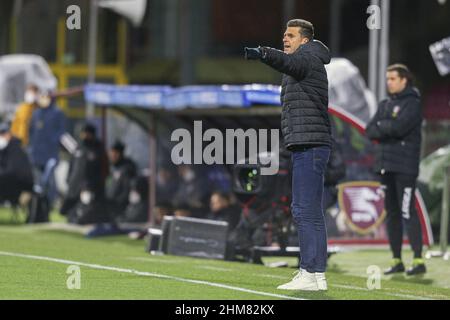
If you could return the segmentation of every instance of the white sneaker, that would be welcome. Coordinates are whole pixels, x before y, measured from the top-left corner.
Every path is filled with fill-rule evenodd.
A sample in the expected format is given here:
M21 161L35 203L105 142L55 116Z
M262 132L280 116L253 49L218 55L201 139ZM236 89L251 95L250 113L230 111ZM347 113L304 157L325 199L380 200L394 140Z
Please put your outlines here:
M317 284L319 290L323 290L326 291L327 289L327 283L325 275L325 273L315 273L315 276Z
M301 270L294 272L294 275L296 272L296 274L293 279L289 282L284 284L277 287L277 289L290 290L295 290L314 291L318 291L319 289L316 278L315 273L310 273L303 269L299 269Z

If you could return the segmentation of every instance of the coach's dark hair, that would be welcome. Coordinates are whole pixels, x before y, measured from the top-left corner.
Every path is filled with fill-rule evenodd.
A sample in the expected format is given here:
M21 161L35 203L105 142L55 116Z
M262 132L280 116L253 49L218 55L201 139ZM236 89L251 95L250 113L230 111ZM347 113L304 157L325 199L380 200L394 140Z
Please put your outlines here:
M406 65L398 63L394 64L393 64L387 67L387 70L388 72L397 71L400 78L406 78L407 80L407 85L413 85L414 80L414 76Z
M300 31L299 31L302 36L307 38L311 41L314 37L314 28L312 23L306 20L300 19L292 19L287 22L287 27L300 27Z

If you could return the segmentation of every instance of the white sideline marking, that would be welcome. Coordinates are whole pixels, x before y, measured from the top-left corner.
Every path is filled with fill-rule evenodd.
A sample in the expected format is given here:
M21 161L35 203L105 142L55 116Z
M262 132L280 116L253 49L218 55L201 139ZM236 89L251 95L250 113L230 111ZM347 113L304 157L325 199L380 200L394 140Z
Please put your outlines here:
M307 299L271 293L252 290L244 288L206 281L189 279L154 273L137 271L138 270L113 267L74 261L62 259L40 256L9 252L0 251L0 255L6 256L19 257L29 259L48 261L64 264L82 266L94 269L106 270L125 273L129 273L138 275L172 280L189 283L199 284L226 289L259 295L294 300L307 300Z

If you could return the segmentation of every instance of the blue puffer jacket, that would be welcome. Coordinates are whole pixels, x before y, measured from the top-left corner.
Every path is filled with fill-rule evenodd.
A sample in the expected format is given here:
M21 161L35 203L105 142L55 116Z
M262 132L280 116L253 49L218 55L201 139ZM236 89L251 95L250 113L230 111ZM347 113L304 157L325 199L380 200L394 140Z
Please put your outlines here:
M59 143L60 138L65 131L65 115L52 103L49 107L36 109L33 113L30 125L29 133L30 139L30 155L32 164L37 167L44 167L50 158L58 159Z

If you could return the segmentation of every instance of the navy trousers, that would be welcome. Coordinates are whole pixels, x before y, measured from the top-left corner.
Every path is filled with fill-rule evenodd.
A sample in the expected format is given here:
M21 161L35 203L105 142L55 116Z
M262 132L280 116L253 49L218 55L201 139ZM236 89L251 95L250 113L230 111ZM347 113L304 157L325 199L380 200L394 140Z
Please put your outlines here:
M292 180L292 198L291 211L298 230L298 234L301 260L300 267L310 272L325 272L327 260L327 235L322 201L324 188L324 177L331 150L329 146L302 147L297 147L292 154L293 173Z

